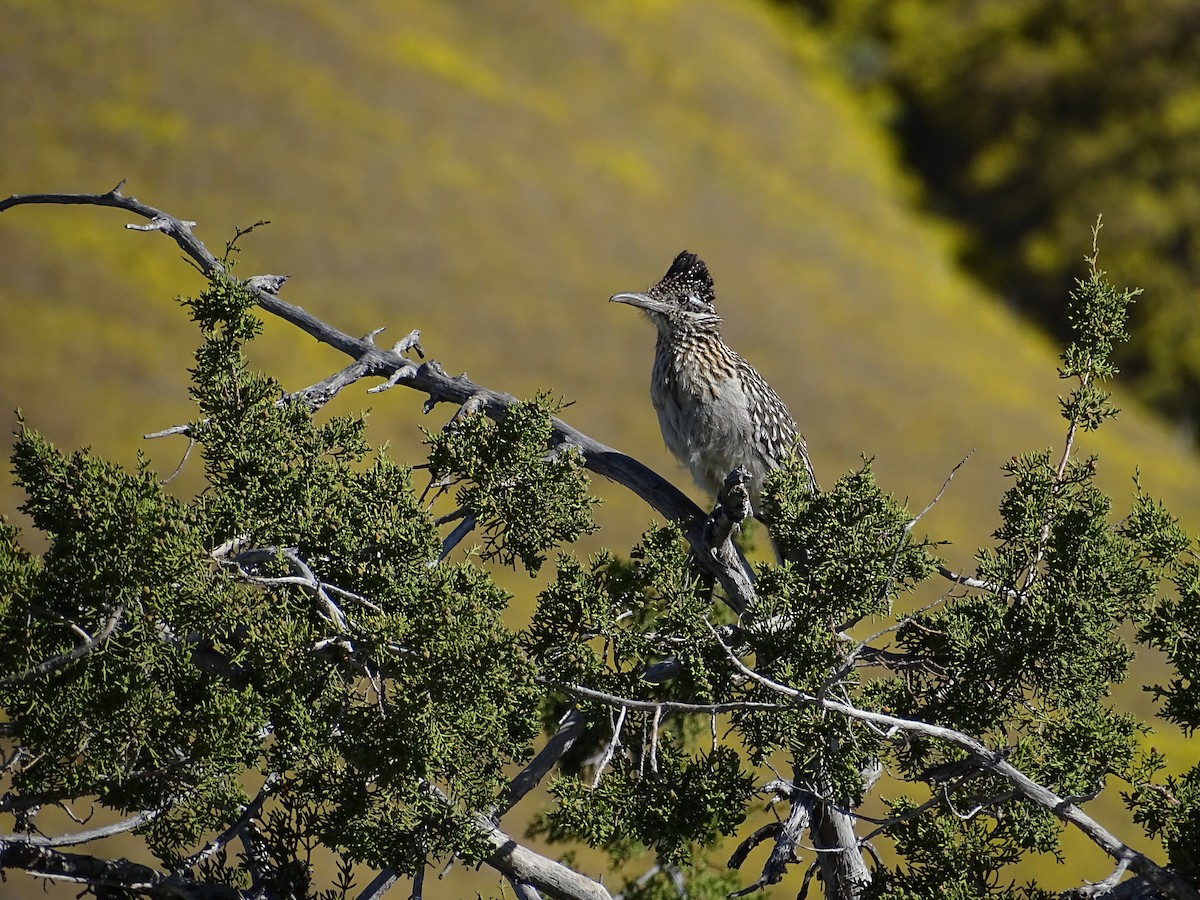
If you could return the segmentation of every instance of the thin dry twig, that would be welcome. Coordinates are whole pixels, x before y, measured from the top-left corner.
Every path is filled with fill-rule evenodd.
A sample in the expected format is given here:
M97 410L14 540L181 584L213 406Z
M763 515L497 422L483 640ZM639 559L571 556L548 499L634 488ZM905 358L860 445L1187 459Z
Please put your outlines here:
M100 631L93 637L73 623L69 627L81 638L81 642L70 651L43 661L21 672L0 679L0 686L9 686L29 681L58 670L69 663L97 650L112 636L122 619L125 611L124 605L117 605Z
M596 767L592 784L593 791L599 786L604 770L612 759L616 749L620 744L621 733L627 712L627 707L621 706L618 713L611 738L606 747L605 751Z

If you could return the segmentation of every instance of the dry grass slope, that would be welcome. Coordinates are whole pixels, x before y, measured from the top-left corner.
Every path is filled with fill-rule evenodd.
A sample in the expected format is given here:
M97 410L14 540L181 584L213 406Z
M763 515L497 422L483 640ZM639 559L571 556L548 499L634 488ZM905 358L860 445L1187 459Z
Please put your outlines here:
M102 191L128 176L128 192L199 224L199 234L218 249L237 226L268 218L273 224L243 240L243 272L291 272L285 296L350 332L422 330L427 349L450 369L522 396L546 387L576 402L566 415L579 427L687 481L662 448L646 390L653 336L645 321L604 301L612 291L647 287L681 247L703 254L715 274L730 343L752 359L794 409L825 481L871 454L883 484L922 507L968 449L977 453L924 525L948 546L949 562L965 568L993 525L1002 482L997 466L1011 454L1060 442L1054 348L956 272L948 261L952 234L914 214L890 147L826 64L816 39L769 7L726 0L530 4L358 3L108 0L0 0L0 147L0 194L50 190ZM145 433L189 418L186 371L194 338L171 296L198 290L198 280L159 236L127 233L112 210L19 209L0 217L0 413L8 431L15 406L55 440L130 462ZM1133 408L1085 450L1100 452L1108 488L1123 496L1139 463L1144 486L1196 523L1200 470L1179 441L1146 415ZM257 357L292 389L317 381L342 362L287 327L269 323ZM339 399L340 409L374 408L373 432L406 459L419 453L419 397L398 391L371 398L360 392ZM599 484L608 498L601 541L620 550L650 518L636 501ZM175 467L181 445L147 447L164 473ZM5 484L0 510L11 514L20 498Z

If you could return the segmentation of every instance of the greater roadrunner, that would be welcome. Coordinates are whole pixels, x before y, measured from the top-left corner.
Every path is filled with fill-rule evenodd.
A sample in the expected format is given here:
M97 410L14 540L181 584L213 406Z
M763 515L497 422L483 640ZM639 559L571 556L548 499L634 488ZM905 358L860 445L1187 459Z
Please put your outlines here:
M715 311L713 282L705 264L695 254L681 251L661 280L646 292L615 293L610 300L641 308L656 326L658 331L650 394L667 448L688 468L698 485L715 496L732 468L743 465L750 474L750 495L755 516L759 514L760 493L764 478L794 451L803 459L811 485L815 485L805 443L788 408L754 368L723 342L718 332L722 320Z

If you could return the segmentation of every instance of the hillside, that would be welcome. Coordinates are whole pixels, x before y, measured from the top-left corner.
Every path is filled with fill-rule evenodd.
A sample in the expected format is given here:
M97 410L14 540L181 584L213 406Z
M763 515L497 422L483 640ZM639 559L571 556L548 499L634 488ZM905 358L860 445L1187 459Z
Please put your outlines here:
M426 350L453 371L522 396L546 388L574 402L565 414L573 425L687 482L662 446L647 393L653 329L629 309L605 303L610 293L651 285L682 247L701 253L713 271L728 342L753 361L796 412L824 482L872 455L882 484L921 509L968 450L976 453L923 523L954 567L970 568L975 547L995 526L1001 463L1016 452L1061 443L1054 347L952 267L953 233L915 213L892 149L826 61L819 40L769 6L722 0L505 4L267 2L110 0L88 4L0 0L0 24L7 39L0 67L0 193L106 190L127 177L126 192L198 224L197 233L217 251L239 226L272 221L241 240L241 273L291 273L284 296L350 333L388 326L384 340L420 327ZM161 236L127 232L120 212L63 207L15 210L0 217L0 416L10 432L16 408L61 446L86 446L128 464L142 448L164 474L176 468L183 443L143 442L140 436L190 418L186 371L195 337L172 297L198 290L199 280ZM1138 465L1143 486L1198 526L1200 465L1168 430L1128 402L1122 418L1084 448L1101 454L1105 487L1126 497ZM421 426L438 427L447 413L420 417L421 397L403 390L370 397L360 390L338 399L339 410L372 409L372 433L406 459L418 459ZM292 389L316 382L343 362L287 326L269 322L256 359ZM601 542L623 551L650 519L639 502L602 484ZM11 515L20 498L4 483L0 511ZM197 486L195 460L176 483L183 492ZM1091 239L1079 234L1080 265Z

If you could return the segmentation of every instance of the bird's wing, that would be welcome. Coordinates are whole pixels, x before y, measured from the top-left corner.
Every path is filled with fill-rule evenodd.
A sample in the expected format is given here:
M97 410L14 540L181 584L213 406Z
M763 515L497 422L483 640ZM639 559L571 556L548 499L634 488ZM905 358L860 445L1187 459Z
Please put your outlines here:
M792 415L778 395L752 366L744 362L750 415L753 429L754 444L769 468L776 468L794 452L800 456L808 474L811 485L816 486L815 477L804 440Z

